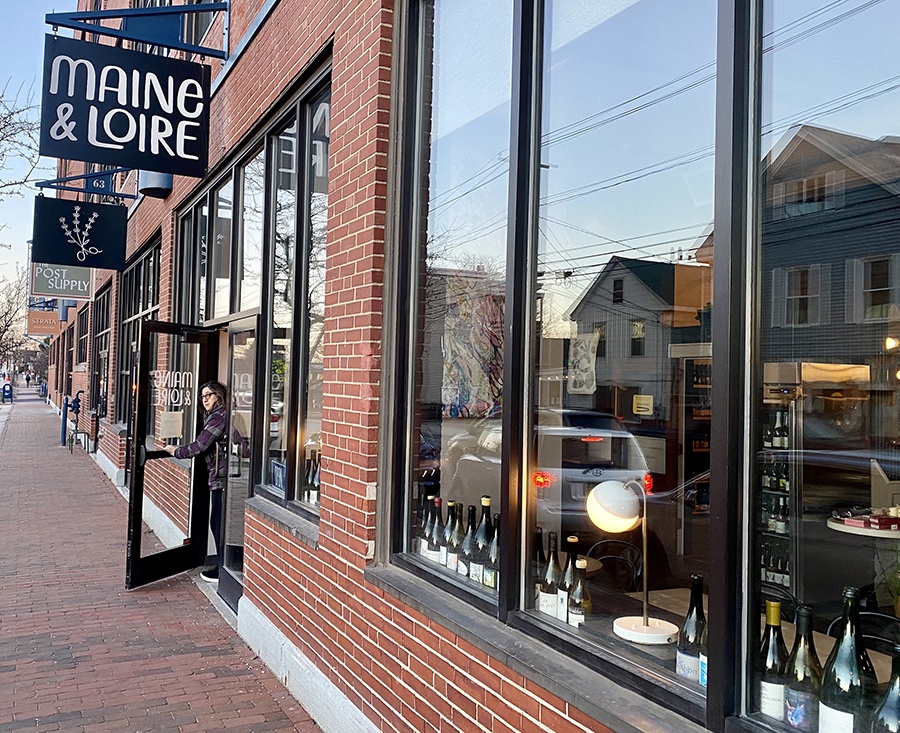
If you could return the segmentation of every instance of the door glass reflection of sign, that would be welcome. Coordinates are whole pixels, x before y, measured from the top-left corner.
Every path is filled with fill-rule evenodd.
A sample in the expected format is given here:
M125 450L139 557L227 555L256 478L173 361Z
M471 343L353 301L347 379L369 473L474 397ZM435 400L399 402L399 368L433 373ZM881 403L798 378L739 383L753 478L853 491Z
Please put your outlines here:
M172 408L189 407L193 404L194 379L192 371L174 371L157 369L151 373L156 393L155 406Z
M201 177L205 174L208 155L209 95L209 66L110 46L48 35L45 44L40 141L40 155L183 175Z

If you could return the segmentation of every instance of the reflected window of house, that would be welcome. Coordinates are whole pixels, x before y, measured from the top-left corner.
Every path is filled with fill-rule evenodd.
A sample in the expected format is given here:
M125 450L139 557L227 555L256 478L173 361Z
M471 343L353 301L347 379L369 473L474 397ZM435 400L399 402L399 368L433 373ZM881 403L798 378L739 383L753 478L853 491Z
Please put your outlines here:
M646 343L646 327L644 321L631 321L631 344L630 355L633 357L640 357L645 356Z
M865 314L866 318L882 318L887 317L891 299L891 258L879 258L864 261L864 286L863 293Z
M614 304L618 303L622 303L624 300L624 279L615 279L613 282L613 288L612 301Z

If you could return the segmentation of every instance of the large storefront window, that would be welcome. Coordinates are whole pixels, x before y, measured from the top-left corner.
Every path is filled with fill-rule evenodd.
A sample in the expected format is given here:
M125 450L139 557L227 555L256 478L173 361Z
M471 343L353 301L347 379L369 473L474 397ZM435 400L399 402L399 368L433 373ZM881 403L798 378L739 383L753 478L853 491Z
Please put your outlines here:
M141 320L158 318L159 308L159 270L161 245L157 243L135 261L121 276L119 294L119 328L117 352L117 376L115 398L115 419L118 424L130 421L133 395L132 384L132 369L137 348L138 333Z
M212 307L208 310L212 318L218 318L231 314L231 300L232 284L231 280L233 197L233 182L230 178L214 192L212 205L214 213L212 237L211 262L213 283L212 290Z
M260 297L262 261L265 181L265 151L260 151L243 168L241 176L242 185L241 196L242 211L237 273L240 280L237 311L243 311L258 308L260 304Z
M869 726L889 674L892 645L899 640L900 527L900 349L900 162L897 118L900 96L894 74L898 4L766 1L763 5L764 35L757 241L759 320L758 370L751 394L757 420L751 450L753 454L750 598L751 646L748 650L747 709L776 730L845 731L896 730ZM843 618L848 612L860 626L868 656L845 654L850 641ZM811 639L820 664L802 665L804 645Z
M504 340L512 38L512 3L505 0L486 2L469 1L423 3L420 31L421 74L417 92L424 119L418 137L421 158L420 225L412 257L417 298L416 341L410 355L414 384L414 419L411 454L413 480L407 499L407 554L455 585L490 599L497 595L496 572L491 572L490 547L500 503Z
M545 10L540 167L540 197L537 227L536 346L534 350L532 459L527 490L527 557L537 559L525 570L526 606L559 631L578 635L585 644L603 644L640 665L659 668L675 682L699 690L700 638L674 643L691 602L692 576L708 577L712 259L711 237L714 181L715 2L684 3L650 0L614 5L555 0ZM588 610L573 601L578 557L586 560L582 581L592 601ZM649 628L644 627L642 589L649 582Z

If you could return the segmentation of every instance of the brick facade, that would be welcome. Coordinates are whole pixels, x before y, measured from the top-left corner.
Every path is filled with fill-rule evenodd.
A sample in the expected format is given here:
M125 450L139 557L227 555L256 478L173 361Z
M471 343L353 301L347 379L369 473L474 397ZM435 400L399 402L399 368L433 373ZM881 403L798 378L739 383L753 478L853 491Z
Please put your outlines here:
M211 107L210 170L229 157L315 62L330 56L332 101L328 227L320 521L316 548L250 510L245 516L244 597L380 731L600 732L611 730L510 667L364 579L364 569L373 562L377 522L376 486L379 457L378 430L381 389L381 349L393 29L393 0L280 0L215 91ZM172 194L165 200L144 198L130 213L127 249L130 258L157 236L161 237L160 319L172 319L176 213L207 181L176 178ZM125 429L114 423L120 277L98 272L95 291L112 281L108 411L99 420L98 452L108 466L125 469ZM158 462L148 469L146 495L180 528L187 526L187 484L184 471ZM233 0L230 17L230 50L247 43L245 35L269 4L259 0ZM55 381L66 360L61 352L49 376L52 402L59 406L63 397ZM74 374L72 389L90 389L90 370ZM206 36L209 44L221 37L222 18L218 18ZM109 0L103 8L127 7L125 0ZM127 191L133 185L133 174L118 185ZM90 430L87 408L78 425ZM212 59L213 79L224 65Z

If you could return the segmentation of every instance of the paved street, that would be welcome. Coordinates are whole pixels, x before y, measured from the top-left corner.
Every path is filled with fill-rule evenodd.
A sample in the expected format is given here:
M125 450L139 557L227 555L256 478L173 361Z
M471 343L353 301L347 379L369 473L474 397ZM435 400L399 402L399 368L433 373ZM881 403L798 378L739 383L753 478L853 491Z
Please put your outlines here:
M0 731L83 731L87 733L192 732L266 733L319 730L301 707L248 648L188 573L132 592L123 590L127 503L93 461L78 447L72 456L60 443L60 418L39 399L37 391L21 386L16 404L0 406L0 614Z

